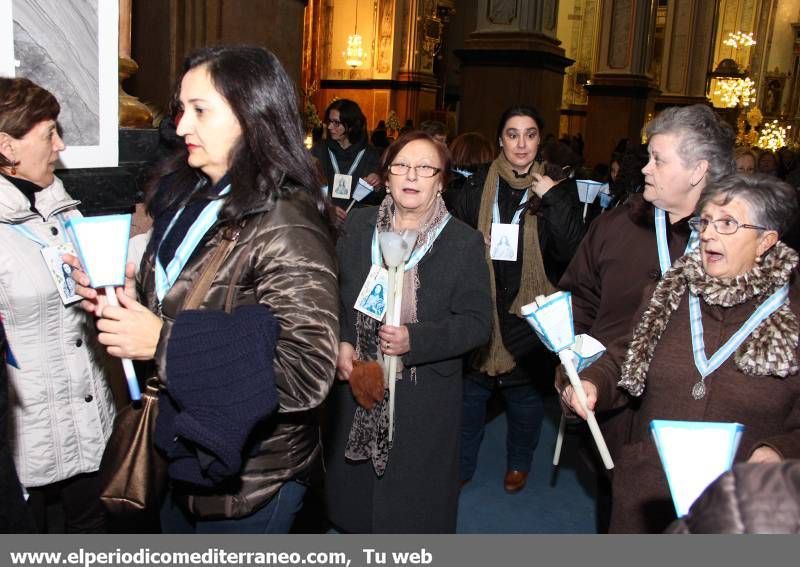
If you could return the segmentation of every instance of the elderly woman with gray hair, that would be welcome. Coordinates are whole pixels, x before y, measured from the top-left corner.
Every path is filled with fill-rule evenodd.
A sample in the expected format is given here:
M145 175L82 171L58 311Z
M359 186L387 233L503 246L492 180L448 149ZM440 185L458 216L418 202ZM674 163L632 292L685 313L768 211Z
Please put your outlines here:
M683 255L689 246L691 230L688 223L703 188L734 172L734 131L707 106L701 104L684 107L673 107L663 110L647 126L649 160L643 168L642 194L633 194L620 206L608 211L593 222L558 286L572 293L575 332L589 334L607 345L622 337L629 337L643 289L658 281L674 261ZM634 404L601 414L597 417L613 456L627 437ZM597 530L602 533L608 530L611 486L602 464L592 462L595 452L590 448L588 461L598 471Z
M648 428L651 419L662 419L742 423L745 427L735 461L772 462L800 457L800 379L798 375L798 301L800 294L796 273L799 255L779 240L798 210L794 188L770 176L737 174L705 187L697 205L696 214L689 222L699 236L700 246L677 260L640 307L641 316L629 345L624 338L610 346L608 355L584 371L581 376L591 409L608 409L637 397L642 404L634 416L629 438L615 459L611 530L618 532L662 531L674 517L667 482ZM562 400L581 417L585 417L570 386L561 387Z

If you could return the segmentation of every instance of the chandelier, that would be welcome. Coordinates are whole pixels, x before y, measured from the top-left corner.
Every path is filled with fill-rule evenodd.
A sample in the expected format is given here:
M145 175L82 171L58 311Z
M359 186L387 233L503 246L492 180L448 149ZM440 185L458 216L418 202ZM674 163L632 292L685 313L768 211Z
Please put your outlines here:
M763 125L756 145L760 148L771 151L775 151L787 145L787 140L788 130L791 130L791 125L785 126L781 125L776 119Z
M739 77L717 78L714 95L718 97L724 107L731 108L739 106L746 107L755 102L756 92L754 81L748 77L743 78Z
M744 47L749 47L755 45L756 41L753 37L753 32L746 33L741 31L734 32L728 32L728 38L722 42L727 46L737 49Z
M366 56L362 46L363 41L361 35L357 33L349 34L347 41L347 48L345 54L345 61L347 65L353 68L360 67L364 62Z
M366 59L366 53L363 48L363 38L358 32L357 28L358 22L358 0L356 0L355 21L354 33L349 35L347 39L347 47L345 53L344 51L345 62L348 66L354 69L363 65Z

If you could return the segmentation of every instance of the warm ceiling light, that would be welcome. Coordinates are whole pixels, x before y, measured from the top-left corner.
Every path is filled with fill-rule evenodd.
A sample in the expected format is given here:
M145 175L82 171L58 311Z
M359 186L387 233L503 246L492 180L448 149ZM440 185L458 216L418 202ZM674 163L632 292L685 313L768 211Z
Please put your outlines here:
M362 46L362 38L360 34L355 33L348 36L347 43L347 48L345 54L346 64L351 67L354 68L360 67L364 62L365 58L365 53Z
M746 33L741 31L737 31L735 32L728 32L728 38L722 42L724 44L735 49L738 49L742 47L749 47L755 45L756 41L753 37L753 32Z
M343 54L345 57L345 61L348 66L355 69L363 65L366 59L366 54L363 48L363 40L357 29L358 23L358 0L356 0L356 5L354 23L354 33L348 36L347 43L347 49Z
M754 82L749 78L717 78L717 88L714 92L714 95L719 97L724 106L730 108L741 106L745 107L755 100L756 92Z

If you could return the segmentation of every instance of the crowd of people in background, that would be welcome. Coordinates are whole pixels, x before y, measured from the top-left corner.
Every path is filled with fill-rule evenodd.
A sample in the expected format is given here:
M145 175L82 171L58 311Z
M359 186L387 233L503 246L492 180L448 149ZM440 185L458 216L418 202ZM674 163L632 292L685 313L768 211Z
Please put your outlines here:
M622 139L606 163L585 167L582 135L557 138L534 106L519 104L500 114L493 140L476 131L457 134L437 120L406 124L391 138L383 120L372 129L357 101L335 98L325 110L323 136L307 151L294 86L274 54L260 47L202 48L186 58L162 132L172 132L175 152L155 167L145 203L153 224L140 258L132 258L114 304L95 288L65 238L65 222L82 214L53 171L63 145L54 95L25 79L0 79L0 308L4 361L0 384L0 531L106 532L118 525L101 503L101 458L125 393L112 393L119 358L136 360L142 376L157 378L160 388L154 447L168 463L168 492L141 530L171 533L287 533L312 486L322 490L327 527L341 533L454 533L460 491L475 474L490 398L502 399L507 415L505 475L497 480L510 495L525 488L541 431L546 396L558 396L566 415L579 421L588 414L553 356L521 315L521 307L560 289L572 292L575 332L588 333L607 346L607 353L581 374L589 409L595 411L617 466L610 476L589 449L584 463L597 478L598 532L661 532L676 518L648 426L651 418L738 422L746 426L736 463L775 463L800 458L800 379L798 373L797 251L800 162L789 148L773 152L734 147L733 130L706 105L667 108L647 125L647 144ZM580 178L608 183L609 200L584 210L576 190ZM42 261L49 253L66 262L66 272ZM709 364L698 362L698 352L714 353ZM53 502L61 503L61 518L52 518ZM386 244L394 235L399 257Z

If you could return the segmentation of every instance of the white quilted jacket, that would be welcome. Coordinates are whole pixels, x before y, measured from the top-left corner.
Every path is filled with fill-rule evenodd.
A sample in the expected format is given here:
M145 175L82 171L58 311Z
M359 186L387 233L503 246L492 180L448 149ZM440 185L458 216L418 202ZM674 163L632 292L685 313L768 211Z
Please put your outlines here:
M100 351L95 351L94 322L77 304L64 307L40 252L41 246L11 227L21 222L45 242L60 244L63 230L57 216L64 220L81 214L76 209L77 202L68 195L57 177L52 185L37 193L36 206L42 216L32 213L27 198L6 179L0 175L0 309L11 349L21 369L9 366L10 408L12 416L9 435L21 483L27 487L42 486L88 472L96 471L112 427L114 408L110 388L100 364L105 358Z

